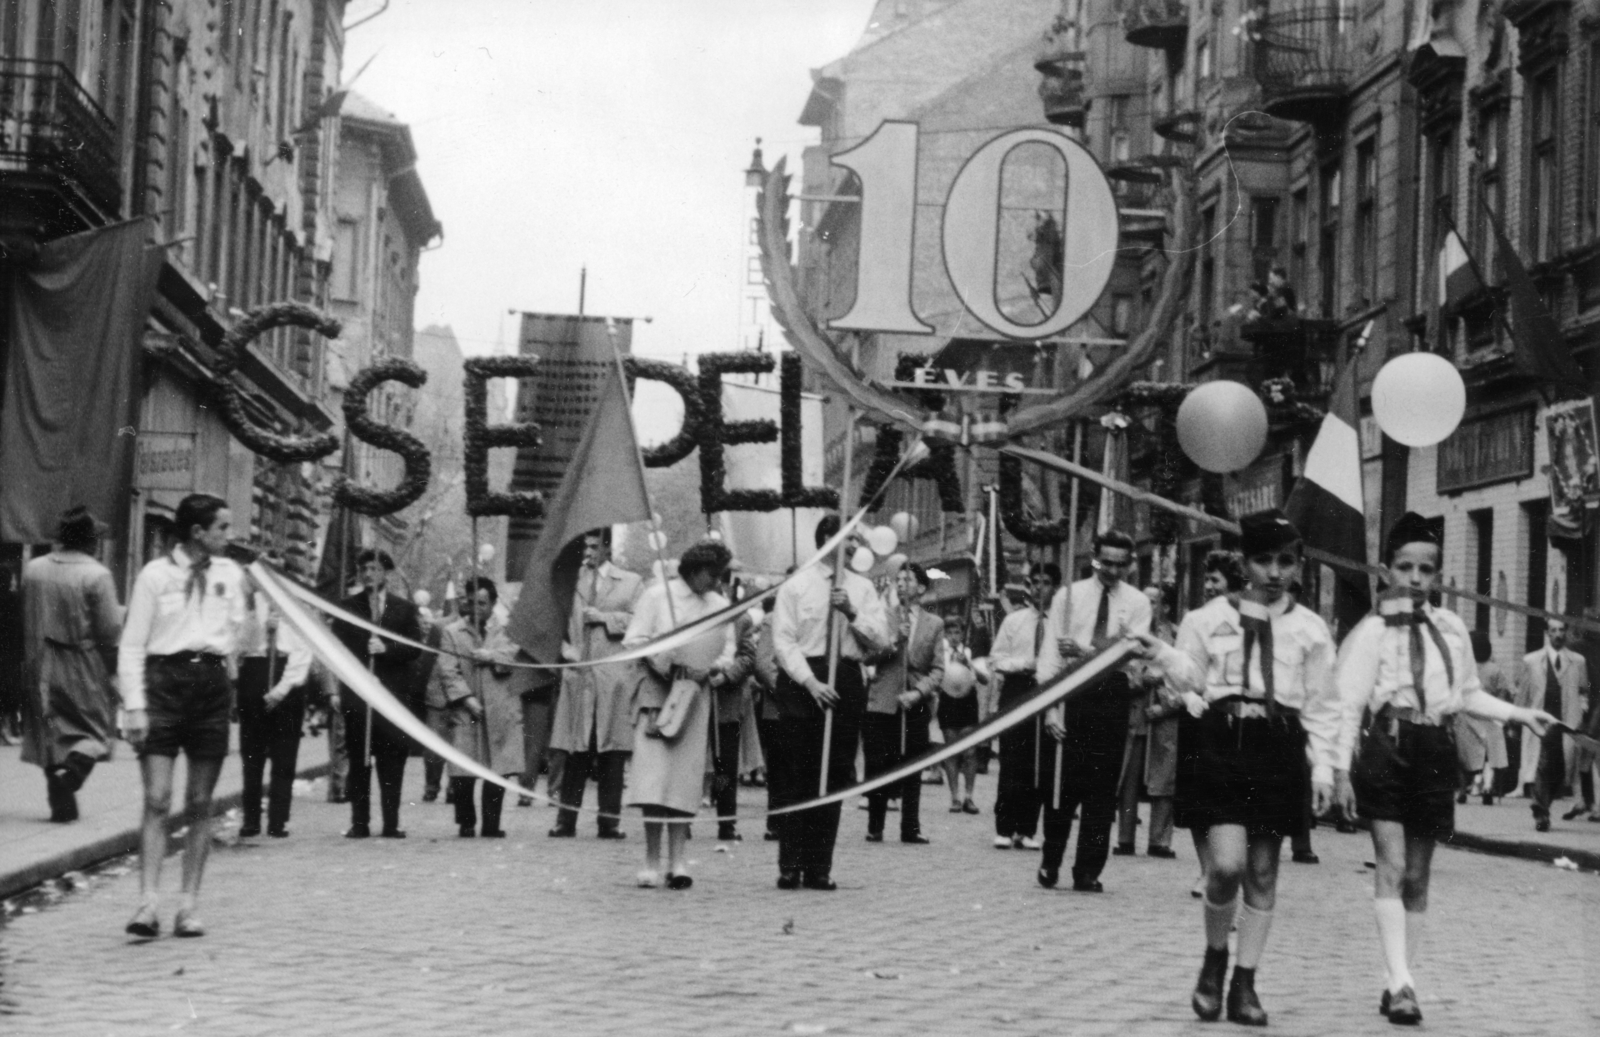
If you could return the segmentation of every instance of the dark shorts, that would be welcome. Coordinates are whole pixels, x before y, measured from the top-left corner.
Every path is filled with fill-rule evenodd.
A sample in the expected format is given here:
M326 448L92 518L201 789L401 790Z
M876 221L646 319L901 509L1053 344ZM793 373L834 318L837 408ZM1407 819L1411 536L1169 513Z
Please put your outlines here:
M1186 828L1205 829L1215 825L1242 825L1250 835L1294 836L1305 828L1305 804L1310 785L1310 769L1306 756L1306 736L1297 715L1286 712L1275 719L1234 717L1210 708L1200 717L1180 726L1180 755L1176 786L1177 820Z
M219 657L164 656L148 658L146 665L146 692L149 729L141 754L174 757L181 751L190 759L220 759L228 755L230 738L229 722L234 693L224 661Z
M1438 840L1453 834L1455 799L1460 780L1453 727L1416 725L1378 717L1363 732L1358 754L1352 766L1351 780L1356 796L1359 815L1369 820L1402 822L1408 836Z
M953 698L939 692L938 717L942 729L948 731L976 727L979 721L979 707L976 692L971 692L960 698Z

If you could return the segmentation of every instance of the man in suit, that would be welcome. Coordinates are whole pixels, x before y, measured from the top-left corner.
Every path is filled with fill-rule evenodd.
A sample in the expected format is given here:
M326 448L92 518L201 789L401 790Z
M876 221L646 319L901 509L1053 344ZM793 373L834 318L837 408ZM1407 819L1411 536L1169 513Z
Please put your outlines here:
M370 791L372 763L376 764L380 795L383 838L405 838L398 824L402 782L411 741L393 723L370 709L360 697L341 685L340 708L344 723L346 752L350 762L346 791L351 807L351 822L346 838L367 838L370 834ZM342 609L411 641L420 642L423 636L416 606L386 589L395 564L387 551L368 549L358 554L357 563L364 590L341 601ZM418 648L370 633L365 629L343 621L334 623L334 634L376 677L381 685L414 712L420 711L412 698L415 687L412 664L420 652Z
M1563 622L1549 621L1546 631L1546 647L1526 655L1519 665L1515 685L1515 706L1540 710L1560 718L1561 722L1576 728L1582 723L1589 687L1588 671L1584 658L1567 646L1567 629ZM1553 730L1538 742L1525 733L1519 784L1526 788L1531 785L1532 810L1537 831L1544 832L1550 830L1550 805L1572 781L1571 770L1577 759L1576 748L1569 737Z
M1050 562L1033 568L1027 586L1006 588L1020 599L1020 604L1003 618L988 655L999 686L998 709L1003 711L1031 694L1037 685L1035 674L1041 647L1047 636L1046 613L1062 579L1060 569ZM1036 718L1011 727L999 737L999 769L995 807L995 848L1039 849L1036 839L1040 812L1040 734L1043 722Z
M560 800L567 807L581 807L591 771L597 776L599 808L605 816L598 821L598 838L625 839L615 816L621 812L624 770L633 746L633 717L629 706L641 671L632 663L564 671L554 716L550 748L565 754ZM619 653L643 584L639 576L618 568L610 562L610 529L595 529L584 535L582 561L562 652L566 661L591 661ZM573 837L576 832L577 811L563 808L549 837Z
M1128 732L1130 700L1137 693L1125 668L1109 675L1095 687L1049 709L1044 728L1062 747L1060 774L1054 771L1054 746L1047 743L1043 756L1047 779L1041 790L1044 812L1043 862L1036 878L1046 888L1055 886L1074 814L1082 805L1082 816L1073 874L1073 890L1101 893L1100 874L1108 858L1111 828L1115 818L1118 780ZM1134 563L1134 542L1125 534L1114 530L1099 533L1094 540L1094 574L1057 592L1049 607L1048 628L1038 658L1038 680L1043 685L1102 651L1122 637L1149 633L1153 614L1149 598L1122 579Z
M862 725L862 742L868 779L884 774L929 749L929 728L944 670L942 620L918 605L929 584L925 570L915 562L906 562L894 579L900 604L890 619L890 629L897 634L895 643L885 652L872 657L878 669L868 692L867 709ZM916 772L897 783L868 793L868 841L881 842L889 797L897 790L901 801L900 839L903 843L928 844L920 828L921 774Z

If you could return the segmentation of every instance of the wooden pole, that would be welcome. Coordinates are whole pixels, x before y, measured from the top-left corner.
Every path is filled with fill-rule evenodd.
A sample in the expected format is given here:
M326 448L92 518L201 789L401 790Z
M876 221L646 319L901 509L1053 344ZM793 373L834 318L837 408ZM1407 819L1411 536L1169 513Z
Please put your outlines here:
M1068 588L1066 613L1070 617L1070 588L1076 577L1076 564L1080 483L1076 476L1071 476L1069 496L1069 518L1067 564L1063 576L1064 585ZM1052 793L1052 809L1059 810L1063 759L1063 743L1057 741L1054 752L1055 766ZM1083 439L1083 422L1074 422L1074 436L1073 457L1075 465L1081 462Z
M678 627L664 554L664 539L649 495L645 464L638 446L638 439L631 408L632 402L621 351L617 343L614 321L607 317L607 331L626 406L626 412L635 447L634 455L650 514L649 518L653 535L651 541L659 567L670 621L674 628Z
M853 451L855 412L854 407L847 407L840 519L852 515L853 499ZM829 603L827 685L837 693L837 678L839 655L843 633L839 628L840 616ZM821 752L821 769L819 777L819 796L827 796L828 774L831 762L831 743L834 720L834 709L825 707ZM832 587L837 590L843 572L848 543L839 547L835 556ZM858 367L859 345L852 344L851 369Z

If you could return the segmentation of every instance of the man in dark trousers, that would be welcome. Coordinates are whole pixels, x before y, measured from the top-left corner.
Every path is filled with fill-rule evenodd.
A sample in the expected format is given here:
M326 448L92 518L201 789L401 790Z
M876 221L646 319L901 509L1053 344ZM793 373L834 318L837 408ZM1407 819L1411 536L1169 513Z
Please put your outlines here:
M1050 709L1044 726L1054 740L1045 742L1043 766L1048 779L1043 785L1044 833L1043 860L1037 876L1040 885L1054 888L1075 812L1081 804L1082 816L1073 875L1073 889L1080 892L1102 892L1099 876L1108 858L1122 757L1127 738L1129 705L1135 691L1126 669L1106 676L1098 685ZM1134 544L1126 534L1109 530L1095 536L1094 575L1066 586L1053 597L1047 620L1048 631L1039 653L1038 680L1043 685L1109 647L1120 638L1150 632L1152 613L1150 599L1123 579L1134 561ZM1060 773L1055 773L1055 743L1062 744Z
M406 833L398 827L401 787L411 741L394 724L373 711L368 757L368 704L342 685L340 706L345 726L345 745L351 768L345 789L351 806L352 823L346 838L367 838L370 834L370 793L371 763L376 764L380 793L383 838L404 838ZM386 551L362 550L356 561L365 590L343 600L340 607L356 616L369 619L376 625L417 643L422 639L419 614L412 603L387 591L387 582L395 563ZM414 683L410 666L421 650L374 634L343 621L334 624L334 633L398 700L414 711L417 707L410 700Z
M861 722L867 701L861 661L892 643L885 609L870 580L846 569L835 575L835 559L830 557L795 573L777 592L773 614L773 644L780 671L775 696L780 715L776 740L780 747L768 776L774 807L795 805L817 796L823 776L822 744L828 710L834 713L825 785L830 793L852 784ZM786 815L779 826L779 889L835 890L831 868L840 815L838 802ZM816 524L815 543L819 548L841 529L838 515L827 515ZM829 684L830 638L837 637L837 670Z
M1027 587L1007 588L1022 600L1001 622L989 653L990 665L1001 684L997 708L1004 710L1030 695L1036 687L1035 672L1041 646L1046 637L1045 616L1062 577L1059 568L1050 562L1033 568ZM1040 810L1039 790L1041 785L1040 742L1041 720L1036 718L1013 726L1000 736L999 771L995 809L995 848L1039 849L1036 839Z

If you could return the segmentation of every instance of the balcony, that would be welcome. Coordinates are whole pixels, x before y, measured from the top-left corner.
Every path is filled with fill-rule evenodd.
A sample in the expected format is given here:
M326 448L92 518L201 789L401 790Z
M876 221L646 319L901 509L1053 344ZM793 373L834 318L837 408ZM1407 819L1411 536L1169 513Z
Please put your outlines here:
M1335 120L1343 114L1356 65L1355 24L1352 14L1336 7L1279 14L1263 11L1249 23L1250 59L1254 76L1262 89L1262 109L1270 116L1291 121L1324 124Z
M23 59L0 58L0 175L11 199L20 201L26 194L57 193L56 204L36 216L44 226L58 222L61 199L86 223L101 223L117 217L121 209L120 156L117 129L64 64Z
M1144 159L1107 167L1106 175L1111 184L1118 208L1121 234L1128 242L1158 245L1169 230L1170 203L1166 189L1166 176L1153 163L1157 157L1149 156Z
M1189 13L1187 3L1182 0L1130 0L1121 17L1125 40L1132 45L1166 50L1170 52L1181 50L1187 41Z
M1087 109L1084 96L1085 54L1079 50L1062 54L1049 60L1042 59L1034 65L1042 75L1038 91L1042 101L1046 120L1051 123L1080 129L1085 125Z
M1337 321L1290 318L1276 320L1260 319L1241 324L1238 331L1239 339L1250 347L1255 380L1286 379L1293 383L1298 399L1322 401L1332 389L1339 336Z

